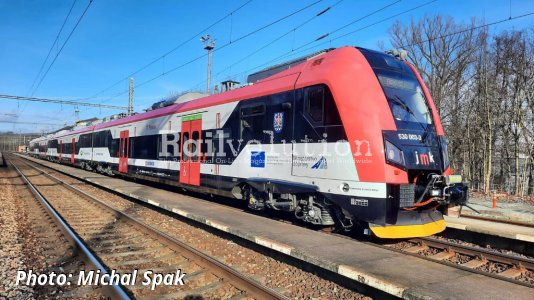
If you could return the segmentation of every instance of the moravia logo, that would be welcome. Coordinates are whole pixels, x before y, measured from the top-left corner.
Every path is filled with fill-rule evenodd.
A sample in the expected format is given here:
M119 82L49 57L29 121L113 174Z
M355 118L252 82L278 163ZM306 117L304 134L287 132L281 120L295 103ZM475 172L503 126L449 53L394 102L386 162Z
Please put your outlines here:
M327 161L325 157L323 156L310 168L315 169L327 169Z

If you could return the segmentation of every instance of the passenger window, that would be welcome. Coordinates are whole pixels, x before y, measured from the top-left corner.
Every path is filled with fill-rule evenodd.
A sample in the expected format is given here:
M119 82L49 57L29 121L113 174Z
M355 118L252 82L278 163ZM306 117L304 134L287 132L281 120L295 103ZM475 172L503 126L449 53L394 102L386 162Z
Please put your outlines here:
M341 126L341 121L337 107L332 95L327 87L322 85L305 88L305 105L304 109L306 117L314 127L320 127Z
M189 157L191 153L190 150L192 148L186 148L184 147L188 145L189 136L189 132L185 132L183 133L182 144L182 148L181 146L182 152L182 160L185 161L189 161Z
M199 157L198 148L199 148L198 145L200 143L199 138L199 133L198 131L194 131L192 134L191 151L192 156L192 160L193 162L197 162Z
M166 148L167 152L167 156L172 157L174 157L174 151L179 154L182 148L182 144L180 143L178 143L178 149L175 150L173 144L167 144ZM170 141L175 139L175 136L172 134L168 134L166 135L167 141ZM161 136L160 139L161 140ZM161 141L160 142L161 145Z
M241 108L240 138L245 141L252 140L262 141L263 139L264 122L265 116L265 106L262 102L262 104L258 104Z
M306 90L305 112L313 122L318 123L323 123L324 107L324 88L321 86L314 86L316 87L311 87Z

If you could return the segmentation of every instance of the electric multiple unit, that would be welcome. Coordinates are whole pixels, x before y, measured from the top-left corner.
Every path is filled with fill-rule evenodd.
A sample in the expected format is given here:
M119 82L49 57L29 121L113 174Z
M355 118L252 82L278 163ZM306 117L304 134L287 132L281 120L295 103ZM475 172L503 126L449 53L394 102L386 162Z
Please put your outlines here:
M440 210L445 206L463 204L467 201L467 189L458 175L451 175L443 129L436 109L429 93L415 68L399 57L361 48L343 47L336 49L329 49L291 64L281 65L250 76L258 81L248 86L65 133L46 136L32 141L30 152L39 157L104 173L145 179L182 187L186 189L236 198L246 201L249 207L256 210L273 209L293 212L298 219L318 225L336 225L346 230L357 227L382 238L398 238L430 235L444 230L445 224Z

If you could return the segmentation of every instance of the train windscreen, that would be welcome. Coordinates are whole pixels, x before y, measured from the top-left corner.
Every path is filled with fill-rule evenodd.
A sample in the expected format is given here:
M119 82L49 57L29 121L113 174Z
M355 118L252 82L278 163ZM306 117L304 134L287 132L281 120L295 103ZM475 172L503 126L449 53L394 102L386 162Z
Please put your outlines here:
M369 62L375 73L381 85L393 115L398 126L402 128L410 127L408 123L416 123L428 125L432 125L432 117L428 107L426 98L420 85L412 71L403 61L399 60L392 56L369 50L359 48Z

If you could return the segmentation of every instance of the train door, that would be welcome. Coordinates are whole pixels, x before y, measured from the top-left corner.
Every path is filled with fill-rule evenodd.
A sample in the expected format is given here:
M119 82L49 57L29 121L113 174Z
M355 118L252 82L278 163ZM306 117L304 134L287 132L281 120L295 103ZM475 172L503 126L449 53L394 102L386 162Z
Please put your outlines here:
M200 150L202 126L202 122L201 115L194 115L192 116L184 117L182 121L181 151L180 156L180 177L179 182L181 183L199 186L200 184L200 167L201 155Z
M128 171L128 162L129 134L129 130L125 130L120 132L119 153L119 172L122 173L127 173Z
M63 144L61 139L59 142L59 159L60 163L62 159L62 148Z
M191 146L192 158L190 162L189 169L189 184L197 186L201 185L200 184L200 175L201 153L201 134L202 120L198 119L191 121L191 137L192 141Z
M76 153L75 144L75 138L72 138L71 142L72 144L71 160L71 164L74 164L75 162L75 151Z

